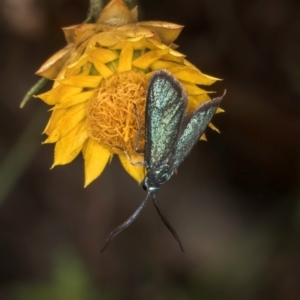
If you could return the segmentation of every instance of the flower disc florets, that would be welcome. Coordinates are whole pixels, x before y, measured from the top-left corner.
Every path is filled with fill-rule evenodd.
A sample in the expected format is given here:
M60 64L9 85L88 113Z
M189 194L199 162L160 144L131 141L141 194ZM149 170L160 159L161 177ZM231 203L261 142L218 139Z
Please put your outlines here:
M101 82L97 95L87 103L87 128L90 137L106 147L109 151L120 154L129 153L134 153L135 149L137 135L140 127L145 121L145 104L147 84L145 76L142 72L135 71L130 72L116 73L107 79ZM139 139L139 145L142 149L144 145L144 130L142 130Z

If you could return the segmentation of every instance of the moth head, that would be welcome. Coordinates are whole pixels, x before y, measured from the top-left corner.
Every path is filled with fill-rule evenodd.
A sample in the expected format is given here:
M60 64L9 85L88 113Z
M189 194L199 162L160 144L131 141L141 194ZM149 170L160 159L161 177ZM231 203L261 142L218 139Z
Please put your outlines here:
M142 184L143 189L146 191L147 191L147 187L145 183L145 181L143 181Z
M146 177L142 184L143 189L149 193L151 194L155 194L158 191L159 187L159 186L154 185L149 178L150 177Z

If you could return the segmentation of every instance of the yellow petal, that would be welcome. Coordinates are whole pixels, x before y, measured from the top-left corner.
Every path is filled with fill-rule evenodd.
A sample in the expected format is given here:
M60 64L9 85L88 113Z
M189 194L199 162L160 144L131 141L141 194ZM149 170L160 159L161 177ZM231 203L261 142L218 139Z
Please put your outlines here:
M87 101L95 96L97 92L97 90L90 90L92 91L87 91L74 95L71 96L62 101L55 106L55 110L65 108L79 104Z
M195 68L197 67L187 60L184 60L184 64L187 66L193 67Z
M56 143L55 148L54 158L54 162L52 168L57 165L63 165L68 163L75 159L75 157L79 154L82 149L84 143L88 137L88 133L86 129L86 126L85 121L81 121L71 132Z
M179 70L175 70L169 69L173 74L176 78L193 83L203 85L210 85L214 83L215 81L220 80L220 79L201 73L198 69L191 67L187 67L189 68L184 68Z
M181 64L183 64L184 58L184 56L175 56L170 53L169 54L162 56L161 59L167 61L175 62Z
M205 102L210 100L210 98L207 94L204 94L200 95L192 95L188 97L188 105L187 110L190 112L194 111L199 105Z
M94 57L90 57L90 61L94 66L101 76L106 79L107 78L113 75L113 71L103 63ZM93 76L96 77L98 76Z
M219 129L216 127L211 123L210 122L208 126L213 130L219 133L220 133Z
M58 85L53 89L45 93L35 96L35 97L39 98L49 105L54 105L60 102L73 95L80 93L82 90L82 88L76 87L70 87L62 85Z
M130 163L125 155L119 155L119 160L120 158L121 163L126 171L140 184L144 179L146 175L146 171L144 166L134 166ZM130 158L134 161L143 161L143 156L137 156L137 158L136 159Z
M91 182L101 175L107 163L110 159L112 155L110 152L96 141L90 138L89 138L86 143L85 147L83 149L83 155L85 163L84 162L85 170L85 183L84 187L88 186Z
M69 78L66 78L58 80L62 85L73 87L88 88L97 88L103 78L102 76L93 76L81 75L77 75Z
M152 50L139 57L132 62L132 65L139 68L144 69L145 69L149 68L152 64L163 56L169 53L169 48L165 48L167 49L157 50Z
M170 46L168 46L160 42L150 38L148 41L151 42L152 45L159 49L164 49L168 48L171 55L179 59L179 57L182 61L182 64L186 64L187 66L188 61L184 59L187 56L183 54L177 51L176 51L172 48L171 47L173 44Z
M87 75L92 75L91 72L93 66L92 63L88 62L88 63L84 65L81 69L80 75L84 75L89 76ZM97 74L92 74L95 75Z
M48 137L44 142L45 143L53 143L58 141L63 137L67 135L71 131L86 117L86 105L84 104L79 104L75 106L68 109L62 117L58 120L54 129Z
M54 111L53 109L51 116L43 133L43 134L47 134L49 136L53 131L56 126L57 123L61 117L65 114L67 110L65 109L55 109Z
M203 133L199 140L206 141L207 141L207 138L205 133Z
M123 72L130 71L132 68L132 64L133 50L132 43L126 43L120 54L118 69L118 72Z
M181 82L182 85L186 91L189 95L198 95L212 93L214 92L211 92L204 90L200 88L196 85L192 83L186 82Z
M85 65L89 60L89 56L87 54L83 54L78 60L71 64L67 66L64 76L67 77L74 76L79 74L81 70L81 67Z
M176 40L179 35L181 32L184 26L167 22L151 21L145 21L147 22L142 22L136 23L139 25L147 28L156 32L159 36L161 40L164 44L169 45L175 40Z
M151 66L151 69L154 70L165 69L169 70L172 74L172 75L181 80L196 84L209 85L213 84L214 82L221 79L216 78L202 73L201 71L196 68L192 66L188 66L179 64L178 63L160 60L156 60Z
M118 54L114 51L108 49L102 48L92 47L91 49L90 56L95 58L100 61L100 62L105 64L114 60L118 58Z
M50 57L39 69L36 73L37 75L50 79L50 80L55 79L58 74L62 68L64 64L70 56L71 52L73 48L73 45L68 45Z
M216 112L216 114L225 112L225 110L219 107Z
M166 69L168 70L172 69L173 70L177 70L176 68L178 68L178 70L184 69L187 69L188 67L184 65L169 61L162 60L158 60L153 63L152 62L151 69L154 71L162 69Z
M147 82L148 82L153 75L154 75L155 71L151 71L151 72L144 73L146 74L144 75Z

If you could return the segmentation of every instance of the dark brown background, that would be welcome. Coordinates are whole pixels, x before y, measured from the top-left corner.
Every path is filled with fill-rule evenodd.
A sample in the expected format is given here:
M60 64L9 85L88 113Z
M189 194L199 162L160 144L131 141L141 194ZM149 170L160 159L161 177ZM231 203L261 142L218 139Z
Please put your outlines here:
M3 0L0 4L1 13L0 46L0 156L0 299L71 299L218 299L281 300L300 299L300 255L299 157L300 63L300 2L296 0L181 0L139 0L140 20L163 20L186 25L177 42L189 60L205 73L225 79L213 87L220 95L226 87L228 92L222 106L227 112L215 117L214 122L221 131L221 135L207 130L209 141L199 143L174 177L159 191L158 198L170 221L177 230L185 246L186 253L182 254L173 238L161 222L151 203L131 227L115 239L103 254L98 253L109 232L123 221L137 208L146 193L125 173L116 157L100 178L83 190L83 158L76 159L72 164L49 171L53 157L53 145L41 146L41 133L49 116L48 107L38 100L33 100L21 111L18 106L22 97L38 78L33 73L46 59L65 44L60 27L79 23L86 18L88 0L58 0L54 1L28 0Z

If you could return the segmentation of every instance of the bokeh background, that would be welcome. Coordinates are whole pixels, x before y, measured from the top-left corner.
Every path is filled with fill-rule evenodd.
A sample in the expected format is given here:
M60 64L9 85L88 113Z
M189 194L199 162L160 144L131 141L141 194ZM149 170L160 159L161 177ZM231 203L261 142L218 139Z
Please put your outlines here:
M138 0L140 20L163 20L185 25L183 32L176 42L187 58L205 73L224 79L213 87L220 95L226 87L228 92L222 106L227 112L214 117L214 123L221 131L220 135L209 129L207 133L209 142L200 142L181 166L177 175L159 190L158 199L166 214L182 239L187 253L182 254L178 246L157 215L151 203L134 224L115 239L102 255L99 251L110 231L130 216L145 196L144 192L124 171L117 158L107 167L102 176L87 188L83 189L83 164L81 156L69 165L49 170L53 159L53 145L41 145L43 138L41 134L49 116L48 107L37 99L33 99L21 110L19 104L23 96L39 78L33 74L50 55L65 45L61 27L81 23L86 17L89 0L1 0L0 5L0 159L0 299L26 300L138 299L180 299L300 300L300 195L299 191L300 171L299 151L300 121L300 2L296 0Z

